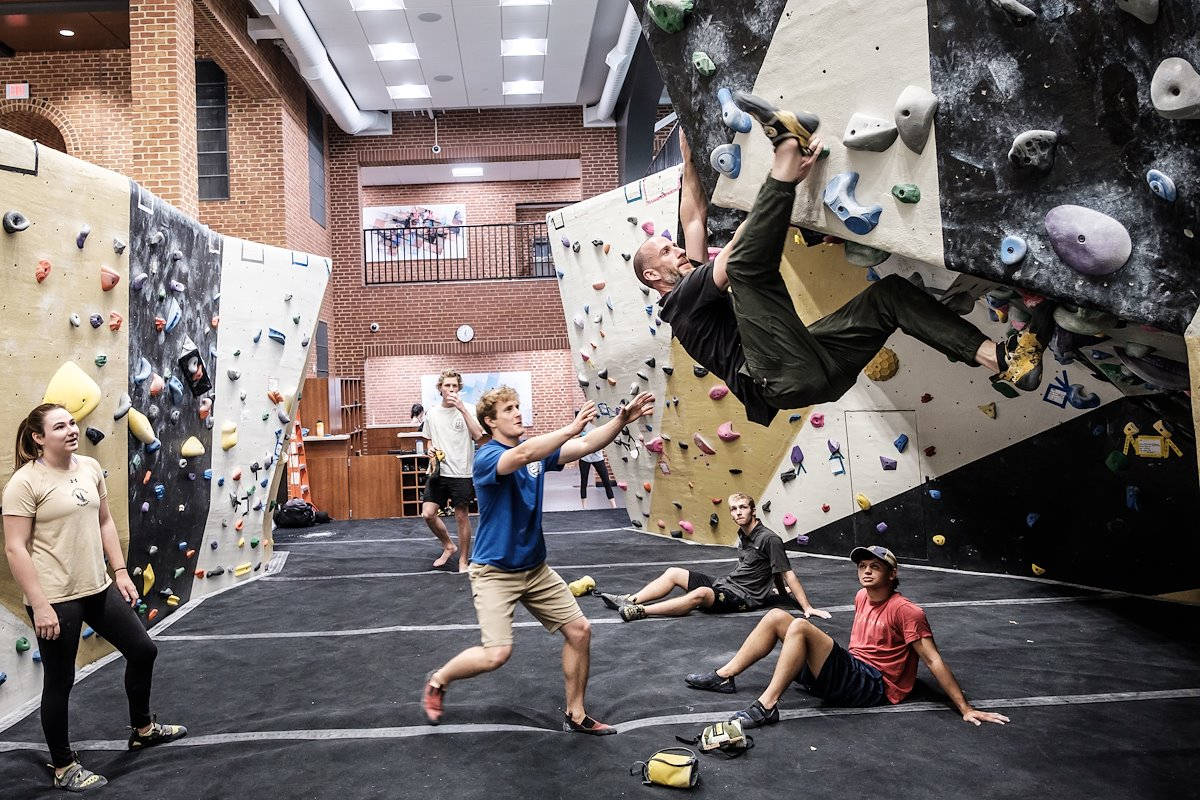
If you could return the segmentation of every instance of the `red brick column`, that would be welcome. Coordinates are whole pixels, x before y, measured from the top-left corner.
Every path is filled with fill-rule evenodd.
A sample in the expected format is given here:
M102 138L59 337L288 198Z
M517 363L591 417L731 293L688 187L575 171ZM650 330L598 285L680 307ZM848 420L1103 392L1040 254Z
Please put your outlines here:
M198 216L198 194L196 138L194 40L194 12L191 0L135 0L130 6L130 72L132 108L132 141L135 157L131 177L190 216Z

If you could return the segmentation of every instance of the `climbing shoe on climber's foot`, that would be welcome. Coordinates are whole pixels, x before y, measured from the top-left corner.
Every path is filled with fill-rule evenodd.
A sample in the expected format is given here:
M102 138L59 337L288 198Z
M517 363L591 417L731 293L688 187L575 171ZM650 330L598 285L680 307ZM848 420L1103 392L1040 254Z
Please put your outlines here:
M619 610L619 614L624 623L647 618L645 606L640 604L623 605Z
M997 346L997 359L1001 369L1000 373L992 378L993 387L1002 394L1008 397L1017 397L1017 390L1034 391L1040 383L1042 372L1042 356L1046 347L1032 332L1027 330L1010 335L1004 347Z
M784 139L791 138L797 139L806 154L810 138L819 126L820 122L818 115L805 112L792 112L776 108L761 98L747 92L736 91L733 98L736 105L759 121L765 133L775 147Z
M615 594L599 592L594 591L593 594L601 599L608 609L615 610L619 610L624 606L634 604L634 596L626 594Z
M53 787L70 792L79 793L105 786L107 782L106 778L83 767L78 761L73 761L61 775L55 773L53 777Z
M139 733L137 729L132 730L128 742L128 749L133 750L140 749L166 743L187 736L187 728L181 725L171 724L162 724L152 721L149 731L144 734Z
M443 713L443 704L445 692L445 686L435 686L433 682L434 670L427 674L421 696L422 709L426 719L431 725L438 725Z

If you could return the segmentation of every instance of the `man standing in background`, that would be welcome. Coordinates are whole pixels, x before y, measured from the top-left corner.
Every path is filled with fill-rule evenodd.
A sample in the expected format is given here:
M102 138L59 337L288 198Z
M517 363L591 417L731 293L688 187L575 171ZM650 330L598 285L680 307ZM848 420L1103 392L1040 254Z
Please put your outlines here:
M443 546L443 552L432 565L436 568L443 567L457 552L459 556L458 572L467 571L471 543L470 504L476 498L472 481L474 444L484 435L472 409L468 409L459 397L463 382L460 373L446 369L439 377L437 387L442 401L426 411L424 433L431 443L429 450L431 472L422 496L421 515ZM458 528L458 544L456 548L438 512L448 502L452 504Z

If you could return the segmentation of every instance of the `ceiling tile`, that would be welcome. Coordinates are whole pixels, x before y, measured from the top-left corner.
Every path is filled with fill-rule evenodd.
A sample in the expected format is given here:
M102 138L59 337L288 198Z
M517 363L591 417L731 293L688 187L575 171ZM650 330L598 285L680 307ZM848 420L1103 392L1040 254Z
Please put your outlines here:
M405 11L393 11L361 12L357 15L361 29L364 33L367 41L372 44L378 44L390 42L412 42L410 25Z
M503 38L545 38L547 33L550 6L507 6L501 8Z
M549 7L548 45L545 70L544 103L572 104L577 101L582 74L598 0L572 0L568 3L557 3Z
M527 56L523 57L509 57L503 58L503 80L508 81L526 80L533 81L543 80L545 58L541 56Z
M404 61L375 62L379 73L386 84L391 85L410 83L426 83L426 77L418 60Z

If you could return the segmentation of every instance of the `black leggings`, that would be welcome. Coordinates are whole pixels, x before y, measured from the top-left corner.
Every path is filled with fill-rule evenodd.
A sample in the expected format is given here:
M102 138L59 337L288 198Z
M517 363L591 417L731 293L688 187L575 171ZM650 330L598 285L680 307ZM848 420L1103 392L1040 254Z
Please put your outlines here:
M114 646L126 659L125 682L131 725L138 729L152 723L149 709L153 667L158 648L148 635L133 609L123 599L114 582L102 591L86 597L52 604L60 625L60 635L56 640L37 639L43 666L43 688L40 716L53 764L57 768L65 767L73 761L68 728L68 702L75 675L75 662L83 623L90 625L96 633ZM33 609L27 606L27 612L33 620Z
M581 499L586 499L589 482L589 468L595 468L598 476L601 478L606 494L609 499L613 499L614 497L611 481L607 468L603 460L593 463L581 460L579 462L579 469L581 476L580 493Z

